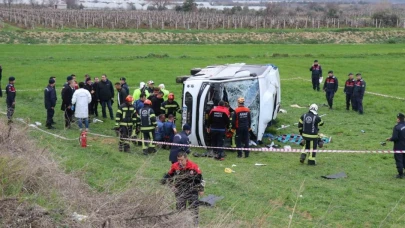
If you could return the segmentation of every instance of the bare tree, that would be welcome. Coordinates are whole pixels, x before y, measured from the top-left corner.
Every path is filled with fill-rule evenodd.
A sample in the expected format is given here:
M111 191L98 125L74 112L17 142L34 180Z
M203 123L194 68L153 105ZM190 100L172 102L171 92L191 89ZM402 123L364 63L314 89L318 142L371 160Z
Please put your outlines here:
M172 0L145 0L153 6L157 8L158 10L162 10L166 9L167 5L168 5L172 2L174 1Z
M3 2L6 6L11 7L11 4L15 3L14 2L14 0L3 0Z
M48 0L48 4L49 6L54 8L56 4L57 5L59 2L59 0Z

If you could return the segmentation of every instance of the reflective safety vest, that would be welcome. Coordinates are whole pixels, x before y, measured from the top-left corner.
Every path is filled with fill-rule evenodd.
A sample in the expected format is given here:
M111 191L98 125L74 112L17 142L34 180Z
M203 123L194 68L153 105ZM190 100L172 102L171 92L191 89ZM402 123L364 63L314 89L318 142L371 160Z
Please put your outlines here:
M140 130L153 130L155 129L157 125L156 118L155 114L153 110L149 105L145 105L144 107L140 109L139 116L139 121L138 119L140 126Z
M168 100L166 100L166 101L162 103L161 108L162 112L166 115L166 117L170 114L172 114L175 118L177 112L181 109L180 108L179 104L175 101L173 100L170 104Z
M117 111L116 116L116 126L132 126L136 125L137 120L136 116L136 112L134 107L133 106L126 103L125 103L121 105L120 105Z

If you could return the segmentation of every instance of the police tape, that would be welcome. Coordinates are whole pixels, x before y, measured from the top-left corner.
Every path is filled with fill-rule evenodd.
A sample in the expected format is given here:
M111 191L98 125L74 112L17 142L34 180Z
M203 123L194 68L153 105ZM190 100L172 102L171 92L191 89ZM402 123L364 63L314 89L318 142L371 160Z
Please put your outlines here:
M265 147L259 148L247 148L225 147L202 146L195 145L189 144L189 145L173 143L156 141L149 140L145 140L133 138L123 138L122 140L134 142L139 142L150 143L160 145L164 145L195 148L209 149L213 149L230 150L237 151L241 150L245 151L264 152L273 152L296 153L314 152L321 153L361 153L382 154L386 154L405 153L405 151L382 150L320 150L298 149L291 149L269 148Z

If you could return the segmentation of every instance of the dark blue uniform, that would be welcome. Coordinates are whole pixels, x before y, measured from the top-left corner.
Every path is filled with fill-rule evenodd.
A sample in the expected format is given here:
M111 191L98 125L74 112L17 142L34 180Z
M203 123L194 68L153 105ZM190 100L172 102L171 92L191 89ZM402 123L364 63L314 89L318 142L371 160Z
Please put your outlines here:
M46 127L50 128L53 123L54 123L53 118L55 110L54 109L56 105L57 98L56 91L54 87L50 85L49 85L45 88L44 93L44 100L45 108L47 111Z
M360 113L358 114L363 114L363 104L362 104L365 91L366 84L364 80L362 79L358 80L356 80L353 94L354 98L353 110L357 111Z
M326 97L328 104L330 108L331 109L332 109L333 103L334 94L337 92L338 86L338 79L334 76L329 76L325 81L323 89L326 93Z
M7 116L10 123L12 117L14 113L15 108L15 104L16 90L13 84L8 84L5 89L6 96L7 112Z
M394 127L392 136L389 140L394 142L394 151L404 151L405 149L405 122L401 121ZM403 177L405 165L405 161L404 154L402 153L395 153L394 156L396 163L397 170L400 177Z
M172 163L172 164L177 162L177 157L178 153L183 151L187 153L188 154L190 153L189 142L190 144L188 136L185 132L186 131L182 131L174 136L173 139L173 143L178 144L182 144L186 146L171 146L170 155L169 154L169 159Z
M322 78L322 69L320 65L312 65L309 70L312 72L312 81L313 89L319 91L320 89L319 80L321 76Z
M352 105L353 108L354 101L353 97L353 93L355 82L355 80L353 79L348 79L345 84L344 92L346 95L346 110L349 110L350 106L350 102Z

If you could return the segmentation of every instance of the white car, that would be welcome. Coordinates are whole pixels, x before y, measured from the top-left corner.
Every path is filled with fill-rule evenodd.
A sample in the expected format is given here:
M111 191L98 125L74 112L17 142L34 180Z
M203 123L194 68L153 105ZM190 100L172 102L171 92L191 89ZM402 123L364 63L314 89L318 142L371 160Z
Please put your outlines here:
M276 118L280 107L281 98L280 81L279 72L277 67L271 64L263 65L248 65L244 63L210 66L201 69L197 68L191 70L191 75L176 77L176 83L183 83L182 108L183 106L182 119L182 125L189 123L192 129L189 137L192 144L205 146L209 144L210 139L206 131L206 126L210 110L221 100L228 102L232 110L237 108L237 100L240 96L245 98L245 105L251 110L252 124L251 128L258 141L262 140L265 130L272 120Z

